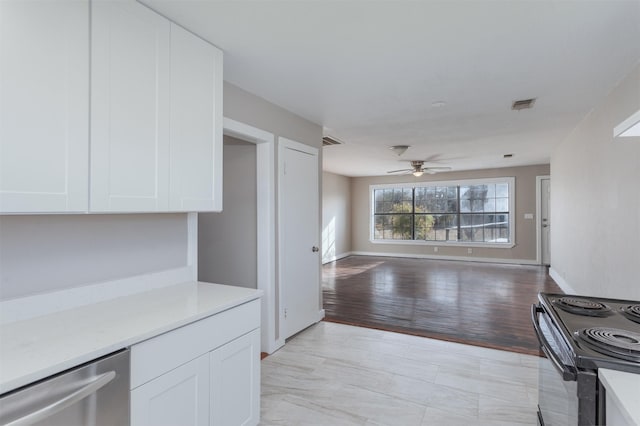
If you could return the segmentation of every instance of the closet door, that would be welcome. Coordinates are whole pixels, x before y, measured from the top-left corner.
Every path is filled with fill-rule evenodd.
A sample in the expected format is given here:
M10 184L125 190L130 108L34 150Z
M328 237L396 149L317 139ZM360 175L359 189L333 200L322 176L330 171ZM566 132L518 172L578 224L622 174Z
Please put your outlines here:
M170 171L170 211L209 211L222 209L222 83L222 51L179 26L172 23L171 28L171 111L170 130L171 134L170 149L171 166Z
M84 212L88 209L89 79L89 0L65 1L43 1L1 0L0 5L0 213L69 212Z
M168 210L169 188L169 171L170 21L135 1L106 1L96 0L92 4L91 152L91 188L90 211L95 212L148 212Z

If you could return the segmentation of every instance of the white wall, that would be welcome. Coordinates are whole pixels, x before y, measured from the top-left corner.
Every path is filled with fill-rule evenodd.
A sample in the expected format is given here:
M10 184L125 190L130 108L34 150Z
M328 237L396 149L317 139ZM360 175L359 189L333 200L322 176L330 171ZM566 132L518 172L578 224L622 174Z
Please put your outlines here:
M224 164L223 189L223 211L219 213L198 213L198 280L203 281L253 288L257 288L257 230L256 145L227 136L225 136L223 159Z
M343 257L351 251L351 178L327 172L323 172L322 199L322 241L321 239L322 259L323 263L329 262Z
M553 153L551 163L552 186L551 195L551 267L557 281L563 282L578 294L640 300L640 282L638 271L640 263L640 137L613 140L612 134L613 128L640 108L640 64L611 92L601 105L591 112Z
M127 214L123 215L58 215L0 216L0 300L5 300L123 278L187 266L187 214Z

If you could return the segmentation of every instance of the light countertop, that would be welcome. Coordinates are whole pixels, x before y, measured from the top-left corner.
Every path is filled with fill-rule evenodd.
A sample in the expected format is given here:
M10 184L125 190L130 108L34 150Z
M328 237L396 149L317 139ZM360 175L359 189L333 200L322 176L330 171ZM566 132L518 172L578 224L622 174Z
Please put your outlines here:
M262 292L258 290L199 282L189 282L131 295L0 326L0 394L20 387L179 327L261 297Z
M629 424L633 424L640 425L640 375L631 373L600 368L598 374L600 380L606 388L607 396L612 398L616 403Z

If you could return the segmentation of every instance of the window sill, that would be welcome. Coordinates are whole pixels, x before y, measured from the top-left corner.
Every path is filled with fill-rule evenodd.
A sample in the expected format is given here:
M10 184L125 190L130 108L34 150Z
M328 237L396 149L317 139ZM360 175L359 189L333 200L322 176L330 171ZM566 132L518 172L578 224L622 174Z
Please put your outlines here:
M506 243L464 242L445 241L403 240L376 240L370 239L369 242L373 244L390 245L436 246L443 247L443 246L456 247L467 247L490 248L509 249L514 247L516 243L510 242Z

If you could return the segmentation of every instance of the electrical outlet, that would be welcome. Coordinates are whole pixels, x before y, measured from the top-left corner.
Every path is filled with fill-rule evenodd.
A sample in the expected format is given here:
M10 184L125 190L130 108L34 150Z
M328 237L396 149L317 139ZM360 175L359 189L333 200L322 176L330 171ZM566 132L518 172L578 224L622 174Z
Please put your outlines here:
M439 246L438 248L437 246L433 248L434 252L438 252L439 250Z
M468 254L472 254L473 253L473 249L472 248L468 248L467 252Z

